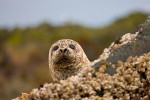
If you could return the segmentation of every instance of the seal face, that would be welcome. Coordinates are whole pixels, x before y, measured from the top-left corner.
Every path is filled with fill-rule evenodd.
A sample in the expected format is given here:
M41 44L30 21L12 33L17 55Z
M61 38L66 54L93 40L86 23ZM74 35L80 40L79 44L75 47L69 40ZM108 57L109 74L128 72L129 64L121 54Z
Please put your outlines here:
M54 81L56 80L65 79L70 76L75 75L81 71L82 67L85 65L89 64L90 62L84 52L81 46L76 42L70 39L61 39L63 40L59 40L52 45L49 51L49 67L51 75Z

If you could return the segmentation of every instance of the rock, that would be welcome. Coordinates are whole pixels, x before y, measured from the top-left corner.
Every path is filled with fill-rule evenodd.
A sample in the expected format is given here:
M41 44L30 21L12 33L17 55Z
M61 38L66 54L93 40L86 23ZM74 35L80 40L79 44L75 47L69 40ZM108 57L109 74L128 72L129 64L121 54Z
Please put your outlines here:
M116 73L111 76L103 71L101 71L106 69L107 63L104 63L100 65L99 71L95 72L93 68L91 67L86 68L83 72L78 74L79 75L69 77L67 80L61 80L58 82L54 83L46 84L42 87L34 89L29 93L24 93L19 97L13 100L64 100L68 99L73 100L81 100L79 99L88 100L112 100L116 99L123 100L140 100L138 99L145 100L149 100L150 98L150 52L148 53L141 55L143 56L130 57L124 62L119 61L117 64L111 64L108 66L112 66L117 67L116 69Z
M147 20L142 24L140 26L137 30L139 31L132 33L128 33L119 38L120 39L116 41L111 44L109 48L106 48L100 57L99 58L101 63L102 60L106 60L108 62L115 64L119 61L125 62L128 57L131 56L139 56L145 54L143 53L148 53L150 50L150 15ZM114 70L117 70L113 68L109 66L108 65L106 72L110 74L111 75L113 75L116 71Z
M109 48L105 49L103 54L101 55L99 59L96 60L86 67L82 72L70 77L65 80L61 80L57 82L53 83L47 83L45 84L41 87L33 89L30 93L24 93L19 97L13 100L69 100L81 100L79 99L86 100L115 100L113 99L120 100L149 100L150 98L150 46L148 45L150 42L150 23L149 18L143 25L138 32L136 32L133 34L130 33L126 34L120 38L117 42L112 43L112 44Z

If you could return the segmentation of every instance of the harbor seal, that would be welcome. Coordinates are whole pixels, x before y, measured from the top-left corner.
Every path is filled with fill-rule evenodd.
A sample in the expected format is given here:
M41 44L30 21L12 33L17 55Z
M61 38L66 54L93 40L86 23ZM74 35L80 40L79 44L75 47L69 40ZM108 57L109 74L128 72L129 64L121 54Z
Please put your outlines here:
M90 64L90 62L83 50L81 46L75 41L70 39L63 39L59 40L52 45L49 51L49 67L50 73L52 77L52 79L55 81L63 79L61 80L63 80L73 75L75 75L81 71L82 71L82 68L88 64Z

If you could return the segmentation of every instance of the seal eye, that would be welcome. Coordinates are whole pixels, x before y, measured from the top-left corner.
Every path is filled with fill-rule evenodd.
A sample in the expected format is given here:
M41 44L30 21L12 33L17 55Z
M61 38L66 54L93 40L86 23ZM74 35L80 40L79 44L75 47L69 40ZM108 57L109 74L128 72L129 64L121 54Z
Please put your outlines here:
M70 44L69 47L74 50L75 48L76 47L72 44Z
M52 51L55 51L60 47L57 45L53 47Z

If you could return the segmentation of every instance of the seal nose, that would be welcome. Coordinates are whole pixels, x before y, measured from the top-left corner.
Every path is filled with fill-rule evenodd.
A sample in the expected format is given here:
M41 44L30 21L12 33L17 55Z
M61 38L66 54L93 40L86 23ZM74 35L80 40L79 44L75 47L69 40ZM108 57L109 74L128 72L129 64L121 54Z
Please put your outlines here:
M68 49L66 48L64 49L60 49L60 52L64 54L68 52Z

